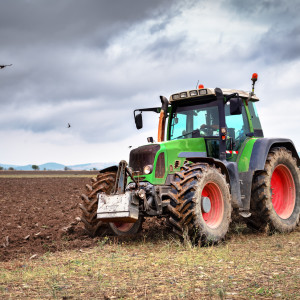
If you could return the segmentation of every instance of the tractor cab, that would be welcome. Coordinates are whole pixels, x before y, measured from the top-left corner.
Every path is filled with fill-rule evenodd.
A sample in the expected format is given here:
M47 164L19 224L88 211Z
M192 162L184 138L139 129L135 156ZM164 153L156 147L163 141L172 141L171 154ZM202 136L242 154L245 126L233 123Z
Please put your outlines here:
M222 93L221 102L218 98L214 89L208 89L201 88L201 89L182 92L172 95L169 101L171 105L167 135L167 140L174 140L196 138L204 138L207 152L207 157L211 157L221 159L220 150L220 142L226 144L225 150L227 159L236 160L238 152L247 137L257 136L262 137L263 135L259 119L256 113L254 102L259 99L246 93L242 91L234 90L219 89ZM255 123L255 132L252 124Z
M134 114L137 128L138 129L142 128L142 111L152 111L160 114L158 130L158 142L174 142L182 140L186 140L186 150L181 142L181 150L185 153L191 149L191 142L194 146L196 141L190 142L191 138L199 140L199 146L204 140L205 148L205 157L209 157L222 160L236 161L240 150L246 140L252 137L263 137L263 133L259 119L256 111L255 104L259 100L253 93L248 93L240 90L212 88L205 88L201 85L198 90L191 90L178 93L171 95L169 100L161 96L162 107L151 108L135 110ZM198 150L194 147L193 153L203 156L203 147L198 146ZM165 133L165 124L167 123L166 135ZM187 157L194 154L188 153ZM153 143L152 137L149 141Z

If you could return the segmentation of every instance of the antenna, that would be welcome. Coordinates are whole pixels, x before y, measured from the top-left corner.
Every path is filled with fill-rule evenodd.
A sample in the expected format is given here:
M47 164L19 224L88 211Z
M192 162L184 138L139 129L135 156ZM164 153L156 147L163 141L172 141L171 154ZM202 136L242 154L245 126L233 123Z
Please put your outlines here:
M198 80L196 85L196 89L198 89L199 79Z

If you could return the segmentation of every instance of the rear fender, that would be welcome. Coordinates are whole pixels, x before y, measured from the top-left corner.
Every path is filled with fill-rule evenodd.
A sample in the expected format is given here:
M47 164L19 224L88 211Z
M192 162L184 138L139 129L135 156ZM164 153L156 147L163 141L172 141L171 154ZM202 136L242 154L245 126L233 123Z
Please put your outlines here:
M294 144L293 143L290 139L276 138L259 138L261 139L257 139L253 146L253 148L250 161L249 170L253 171L253 172L261 170L264 170L265 163L269 152L271 148L278 147L284 147L291 151L293 156L297 159L297 163L299 167L300 165L300 160Z
M244 195L243 203L244 203L243 207L246 211L250 209L251 193L253 177L256 172L264 170L265 165L268 154L272 148L279 147L284 147L290 151L291 151L293 156L297 159L298 166L300 166L300 160L294 144L290 139L278 138L261 138L257 139L253 146L250 160L249 171L240 173L240 177L242 180L241 190L241 194Z

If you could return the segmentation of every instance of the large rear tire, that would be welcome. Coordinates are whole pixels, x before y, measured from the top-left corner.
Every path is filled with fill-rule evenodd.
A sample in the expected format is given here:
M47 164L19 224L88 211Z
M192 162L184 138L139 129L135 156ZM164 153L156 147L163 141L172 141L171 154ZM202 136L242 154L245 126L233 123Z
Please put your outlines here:
M183 238L187 238L193 243L202 245L216 243L224 239L229 227L231 220L231 216L232 208L229 187L225 177L217 167L202 163L197 163L184 166L180 172L175 173L175 179L172 183L172 189L169 194L170 196L170 205L168 206L170 214L169 220L173 227L173 231Z
M283 147L271 149L266 161L264 171L255 174L253 180L251 200L251 212L252 214L250 218L245 219L249 228L250 227L262 231L269 225L269 229L281 232L289 232L295 229L299 222L300 208L300 173L296 160L292 155L292 153Z

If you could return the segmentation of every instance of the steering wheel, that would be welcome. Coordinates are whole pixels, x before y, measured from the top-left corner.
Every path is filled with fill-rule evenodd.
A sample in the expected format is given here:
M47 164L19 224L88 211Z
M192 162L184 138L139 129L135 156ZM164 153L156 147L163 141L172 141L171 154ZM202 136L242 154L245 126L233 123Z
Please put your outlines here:
M200 135L202 131L204 136L205 135L208 136L213 134L213 129L210 125L205 124L201 125L200 130Z

